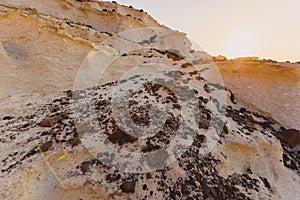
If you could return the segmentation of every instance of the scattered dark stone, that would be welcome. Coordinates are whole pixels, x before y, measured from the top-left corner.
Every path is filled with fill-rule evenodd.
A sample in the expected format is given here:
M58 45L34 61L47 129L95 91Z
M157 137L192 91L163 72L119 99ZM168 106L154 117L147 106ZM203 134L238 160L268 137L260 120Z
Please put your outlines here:
M50 118L46 118L40 122L40 126L45 127L53 127L60 119L60 117L48 117Z
M182 194L186 195L190 194L190 192L186 184L183 183L181 186L181 190Z
M279 133L279 138L282 143L286 144L292 148L297 147L295 146L299 146L300 148L300 131L298 130L293 129L289 129L287 130L283 130L283 131Z
M200 95L199 100L205 104L206 104L210 101L208 99L201 96ZM198 90L197 92L194 93L197 94L198 94Z
M200 148L203 143L205 142L206 138L206 136L204 135L196 135L195 139L194 137L193 145Z
M250 167L247 167L246 172L249 174L253 174L253 173Z
M199 120L199 128L208 129L210 125L210 120L209 120L202 118Z
M158 150L159 148L160 150L160 146L152 144L152 143L148 141L146 144L147 145L142 148L142 152L145 153Z
M54 113L60 110L59 106L56 105L50 108L50 109L52 113Z
M42 152L46 152L47 151L52 147L53 143L53 141L47 141L47 142L41 145L40 148Z
M210 93L211 91L211 89L209 88L207 84L204 84L203 88L205 92Z
M128 105L129 108L133 106L133 105L137 105L139 103L137 101L133 100L129 100Z
M121 177L121 175L119 174L114 174L116 173L112 174L108 174L106 177L106 181L109 183L115 182L116 181L120 179Z
M193 76L198 74L198 71L193 71L188 73L190 74L188 75Z
M161 54L166 55L168 55L166 56L174 61L179 61L184 59L185 57L180 54L180 51L171 49L163 51L155 49L154 50Z
M135 186L136 184L134 180L128 180L124 181L120 186L120 190L121 188L122 192L129 193L134 193Z
M225 178L221 177L215 168L218 162L212 155L200 155L198 150L205 141L205 135L196 135L190 149L179 158L178 165L186 172L187 178L179 178L175 183L164 181L167 179L162 175L147 173L140 176L149 179L154 179L158 186L157 190L166 192L166 199L204 199L250 199L243 192L249 190L261 191L257 182L262 182L254 178L252 178L247 174L252 174L251 168L247 168L244 174L235 174ZM282 127L280 134L272 129L272 123L267 119L250 112L244 108L236 110L228 105L226 115L242 126L245 131L240 132L236 130L239 134L248 134L257 127L262 127L267 134L270 134L264 129L268 129L281 140L284 152L283 155L283 161L285 166L299 172L299 155L291 150L292 145L287 146L289 142L284 140L282 133L291 131ZM172 139L172 132L178 125L175 116L167 118L165 129L149 139L142 151L153 153L152 156L145 157L149 160L149 165L157 168L168 158L168 154L162 150L156 151L162 148ZM103 95L100 100L96 99L92 101L105 114L99 117L100 124L105 127L106 133L110 140L116 144L122 145L129 142L133 142L138 139L125 133L117 127L113 122L110 109L111 105L110 100L104 100ZM58 135L63 143L67 142L72 146L77 146L80 142L74 131L75 122L71 123L71 119L67 120L59 120L64 118L60 115L60 119L54 123L47 122L45 127L52 127L57 124L55 129L37 133L37 135L45 138L56 137L54 132L57 128ZM199 128L208 128L211 121L215 122L214 115L205 109L205 104L210 100L199 96L199 109L201 107ZM122 180L120 187L123 192L134 192L136 182L131 180L123 180L121 174L114 172L105 177L108 183ZM152 84L148 84L145 88L149 94L154 94L161 89L165 92L163 86ZM84 174L97 162L91 161L85 161L79 167ZM54 141L50 141L40 146L42 151L48 151L53 145ZM170 95L167 99L169 103L174 103L172 108L180 108L177 100ZM29 157L37 152L37 147L28 152L21 160ZM270 190L271 186L267 179L260 177L266 188ZM86 124L78 129L84 129L84 132L92 129L92 124ZM137 107L138 103L133 100L129 102L131 111ZM46 105L47 111L54 112L58 111L57 107ZM222 129L223 134L229 134L228 128L225 123ZM65 106L71 100L66 98L61 98L56 102L66 102ZM149 190L148 186L146 184L142 185L142 190ZM261 119L257 123L252 116L255 116ZM148 198L156 193L149 191ZM58 107L63 111L65 109L62 105ZM17 165L13 163L9 166L12 168ZM2 172L7 172L10 168L2 170ZM34 117L29 116L25 119L33 119ZM217 87L207 84L213 89ZM144 91L141 91L141 95L144 96ZM8 137L16 137L13 135L8 135ZM168 127L172 130L165 131ZM67 95L71 96L71 90ZM84 96L83 91L79 94ZM157 94L158 99L162 97ZM155 172L163 173L160 170ZM35 139L31 137L31 142ZM171 186L166 186L169 182ZM89 96L87 92L85 96ZM196 72L191 73L196 75ZM37 113L36 117L40 116ZM199 182L196 185L195 181ZM71 136L66 138L70 134ZM157 151L159 153L152 152Z
M80 167L82 172L85 173L89 170L92 163L91 161L84 161L83 164L82 162Z
M67 96L71 98L73 94L72 90L67 90L66 92Z
M26 128L30 126L32 124L30 123L26 123L22 125L21 128L25 129Z
M146 105L145 105L137 107L134 108L131 115L132 120L138 125L143 126L149 125L150 123L150 119L148 114L149 112L149 110L151 106L148 104Z
M120 145L122 145L126 143L132 143L136 141L137 141L138 138L130 135L126 133L122 130L118 128L117 129L113 134L112 134L108 136L108 138L111 142L115 144L118 143Z
M81 142L81 140L77 137L72 137L74 138L70 138L68 141L68 142L71 146L72 147L79 145Z
M33 155L38 152L36 148L31 149L27 154L25 154L21 159L21 161L26 159L27 158L31 157Z
M54 132L51 130L47 130L45 131L44 131L40 134L42 135L40 136L51 135L55 136L56 135L55 132Z
M107 32L103 31L105 32L100 32L103 33L109 36L112 36L113 34L109 32ZM107 83L110 84L112 83Z
M178 109L182 108L181 107L179 104L175 104L174 103L173 108Z
M267 179L263 177L259 177L263 182L265 187L270 191L272 192L272 189L270 184Z
M240 110L238 110L242 113L245 113L247 111L246 108L242 108L244 107L240 108Z
M146 173L146 177L147 179L151 179L152 177L151 173Z
M14 118L15 117L9 116L5 116L4 118L3 116L3 120L10 120Z
M224 124L223 127L221 134L223 136L226 134L230 133L229 132L228 128L226 124Z
M191 63L185 63L181 65L182 68L186 68L191 67L194 65Z
M85 24L85 26L92 29L94 27L91 25Z
M289 150L289 148L287 148L287 147L283 145L284 152L283 153L283 158L284 166L291 169L295 171L299 174L300 174L300 164L299 162L300 158L300 154L296 152Z
M145 183L143 186L143 190L146 190L147 189L147 185Z

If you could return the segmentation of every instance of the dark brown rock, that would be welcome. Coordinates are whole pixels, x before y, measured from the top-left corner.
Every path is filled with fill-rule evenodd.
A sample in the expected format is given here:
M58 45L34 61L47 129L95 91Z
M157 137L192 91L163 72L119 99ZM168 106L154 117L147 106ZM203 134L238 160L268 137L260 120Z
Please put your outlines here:
M47 151L52 147L53 143L52 141L47 141L47 142L41 145L40 148L42 152L46 152Z
M109 135L108 139L113 143L118 143L119 145L123 145L123 144L131 142L130 143L136 142L137 138L130 135L126 133L120 129L118 128L113 134Z
M82 172L85 173L90 169L90 165L93 163L90 161L84 161L81 165L80 167Z
M181 186L181 190L182 194L186 194L184 195L190 194L190 192L186 184L182 184Z
M60 119L60 118L56 116L57 117L50 117L46 118L40 122L40 126L45 127L53 127Z
M5 116L4 118L3 116L3 120L10 120L14 118L15 117L9 116Z
M204 91L208 93L212 92L211 91L211 90L207 84L206 83L203 87Z
M70 138L68 141L69 144L73 147L78 145L82 142L81 141L79 138L75 137L74 138Z
M179 61L185 58L184 57L184 56L181 55L179 51L171 49L170 50L166 50L166 52L165 52L168 58L170 58L174 60L175 61Z
M181 67L184 68L192 67L194 65L191 63L184 63L184 65L183 63Z
M291 147L293 148L297 146L300 146L300 131L298 130L293 129L289 129L287 130L283 130L279 135L279 137L282 143L286 144Z
M210 125L210 120L209 120L202 118L199 120L199 128L208 129Z
M223 127L221 134L221 136L225 136L224 135L229 133L229 132L228 128L226 124L224 124Z
M122 184L120 186L121 190L126 193L133 193L135 188L136 183L135 182L134 180L127 180Z

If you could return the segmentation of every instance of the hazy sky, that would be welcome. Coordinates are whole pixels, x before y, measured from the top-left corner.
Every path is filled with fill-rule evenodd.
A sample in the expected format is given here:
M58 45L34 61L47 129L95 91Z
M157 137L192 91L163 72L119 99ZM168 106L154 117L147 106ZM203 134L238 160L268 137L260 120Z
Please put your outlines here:
M146 11L161 23L174 29L187 33L189 38L193 40L212 55L217 55L221 54L231 58L245 56L258 56L262 58L269 58L281 61L300 61L300 0L182 0L117 0L117 2L126 5L131 5L137 8L141 8Z

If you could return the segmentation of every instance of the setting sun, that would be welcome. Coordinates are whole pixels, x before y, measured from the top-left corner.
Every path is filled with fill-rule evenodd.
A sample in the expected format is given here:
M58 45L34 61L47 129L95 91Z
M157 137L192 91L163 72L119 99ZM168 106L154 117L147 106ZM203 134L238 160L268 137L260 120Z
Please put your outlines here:
M299 49L300 45L299 37L300 33L299 23L300 15L299 9L300 1L296 0L292 0L288 2L282 1L267 0L263 1L256 0L252 1L231 0L227 1L218 0L214 1L197 1L193 0L179 1L164 1L154 0L150 1L142 0L133 0L129 1L123 0L117 2L140 8L147 8L147 13L151 14L163 24L176 30L188 33L189 39L193 40L206 51L213 55L223 55L227 57L234 58L244 56L256 56L261 58L272 59L279 61L290 61L295 62L300 61Z
M233 32L226 40L225 40L223 49L225 50L224 55L225 55L231 58L247 56L252 56L256 54L258 50L258 46L259 42L258 43L258 38L255 32L246 30L238 31Z

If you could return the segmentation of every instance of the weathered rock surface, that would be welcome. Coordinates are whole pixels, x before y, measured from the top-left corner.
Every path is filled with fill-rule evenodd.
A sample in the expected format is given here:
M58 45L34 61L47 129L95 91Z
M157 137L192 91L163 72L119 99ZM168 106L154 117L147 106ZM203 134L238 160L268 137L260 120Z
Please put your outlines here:
M85 2L73 1L50 0L46 2L27 0L25 1L0 1L0 24L1 28L0 35L0 57L2 62L0 64L1 74L0 87L0 97L5 97L17 94L23 94L35 92L49 92L67 90L72 88L77 71L80 66L88 54L108 38L114 34L134 29L149 27L164 28L152 18L146 14L131 8L110 3L83 1ZM141 59L137 58L125 58L119 62L124 63L124 72L127 68L125 62L131 63L135 62L138 64ZM182 33L177 33L172 35L180 41L184 41L186 35ZM105 9L109 11L102 11Z
M217 63L225 77L225 82L232 91L224 87L209 55L191 50L190 43L183 33L175 32L160 25L146 13L127 7L107 2L64 0L51 0L43 2L37 0L15 1L1 0L0 13L0 60L0 96L0 199L272 199L298 199L300 189L299 130L293 118L276 118L275 112L270 112L271 117L245 108L241 102L245 89L237 90L232 81L251 84L247 78L240 80ZM282 77L283 82L292 84L297 81L297 73L293 73L290 81L288 72ZM139 126L127 127L137 131L125 131L119 121L137 124ZM150 75L156 73L167 79L158 80L163 85L153 83ZM258 78L263 83L268 82L265 78L269 71L257 78L258 69L250 79ZM288 101L296 107L297 95L287 95ZM151 124L162 123L161 130L152 129ZM194 114L197 127L188 126ZM140 127L146 127L144 135L136 135ZM121 98L126 90L132 90L128 98ZM92 78L99 72L103 72L100 80ZM245 94L246 102L255 104L253 100ZM106 69L109 57L115 59ZM146 28L141 31L129 32L135 28ZM276 68L273 74L281 81ZM90 69L91 73L85 73L82 69ZM195 112L187 112L193 107ZM290 115L297 118L297 114Z
M90 148L80 142L76 144L68 142L75 138L84 140L84 144L97 145L98 137L103 137L111 140L112 144L126 150L133 150L138 153L145 153L157 150L154 146L161 148L168 146L176 133L178 122L175 117L172 121L166 120L164 131L146 139L125 140L121 143L116 143L111 137L118 128L112 114L111 95L109 91L118 86L114 83L88 90L80 91L81 97L80 102L89 102L95 106L98 121L85 124L88 134L83 136L81 131L77 130L73 115L76 110L72 107L74 100L65 93L58 98L51 100L39 98L38 102L31 101L37 106L24 115L14 115L12 119L1 121L1 180L7 182L2 187L1 194L4 199L21 199L84 198L93 199L102 198L107 199L114 198L118 199L129 198L137 199L144 198L163 198L167 199L184 198L204 199L209 198L218 199L294 199L298 196L299 178L299 155L293 149L284 142L280 142L280 127L262 116L243 109L237 110L234 104L228 105L226 123L227 131L218 130L220 136L211 152L205 153L205 139L209 136L206 129L200 128L192 143L175 162L162 169L148 172L124 172L116 166L108 166L96 160ZM143 122L149 118L142 114L146 104L144 96L150 98L156 94L151 93L151 86L146 86L139 95L131 98L138 102L129 107L132 116L140 116L134 120L138 123ZM49 128L40 126L40 120L46 116L60 116L62 120ZM169 113L177 113L176 101L167 103L166 99L171 98L173 94L156 99L170 108ZM201 100L206 91L198 91L200 111L210 113L207 106ZM86 119L91 115L87 112L81 112L79 119ZM99 123L101 130L91 130L96 126L92 123ZM10 187L18 181L18 189ZM123 136L119 134L113 138L119 137L119 141ZM151 105L156 102L152 100L147 103ZM62 155L66 155L64 159L59 159ZM207 119L202 114L200 118ZM81 128L85 125L77 124ZM91 135L93 140L88 140Z
M279 63L271 60L247 59L223 60L219 58L215 62L218 67L223 77L224 83L230 90L234 92L236 97L239 101L241 103L255 111L259 111L271 117L285 126L291 128L300 129L300 105L299 101L300 97L300 63Z

